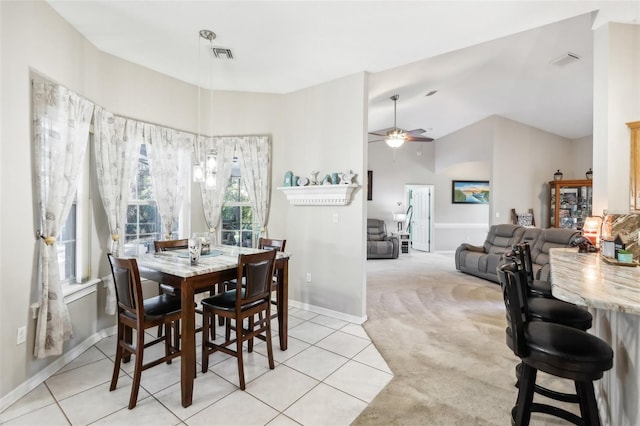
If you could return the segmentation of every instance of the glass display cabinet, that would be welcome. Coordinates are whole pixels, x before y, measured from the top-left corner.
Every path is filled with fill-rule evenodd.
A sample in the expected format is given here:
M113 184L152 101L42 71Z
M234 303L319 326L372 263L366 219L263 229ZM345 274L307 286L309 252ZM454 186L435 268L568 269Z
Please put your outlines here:
M581 230L583 226L585 219L591 215L592 209L592 180L555 180L549 182L550 189L549 216L549 227L577 229Z

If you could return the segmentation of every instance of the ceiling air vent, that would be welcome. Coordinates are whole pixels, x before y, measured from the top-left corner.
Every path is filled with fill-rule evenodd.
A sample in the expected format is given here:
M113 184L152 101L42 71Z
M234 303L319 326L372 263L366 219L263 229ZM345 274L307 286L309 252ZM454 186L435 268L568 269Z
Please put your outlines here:
M232 52L231 49L220 47L212 47L212 53L215 58L220 59L233 59L234 57Z
M550 63L557 66L564 66L577 61L581 59L581 56L577 54L571 52L567 52L567 53L560 56L551 60Z

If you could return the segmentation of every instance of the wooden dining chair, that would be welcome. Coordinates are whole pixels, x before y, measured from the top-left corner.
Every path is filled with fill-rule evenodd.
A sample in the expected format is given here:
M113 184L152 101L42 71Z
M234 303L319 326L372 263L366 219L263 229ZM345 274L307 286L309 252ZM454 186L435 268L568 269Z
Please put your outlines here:
M154 248L156 253L161 252L177 250L184 249L188 249L188 239L178 239L174 240L154 240ZM180 296L180 291L174 287L167 284L158 283L159 289L159 293L162 293L175 296Z
M258 243L258 248L261 249L281 251L284 251L286 246L286 239L274 239L264 238L260 237ZM272 284L272 291L276 291L276 299L271 301L271 303L277 306L277 295L278 273L283 273L280 271L276 271ZM235 279L226 282L224 287L228 290L229 289L235 288L237 282ZM277 316L277 313L273 313L273 317ZM244 286L244 280L243 283Z
M181 303L179 298L163 294L148 299L144 299L137 263L135 259L128 259L118 258L108 253L108 257L115 286L117 305L117 343L115 363L110 387L110 391L116 390L122 359L131 355L135 355L135 361L131 393L128 408L132 409L136 406L142 371L165 362L169 364L173 358L181 355L179 348L171 345L171 324L178 321L181 316ZM165 343L165 355L148 363L143 363L145 348L161 342ZM144 338L145 330L157 326L165 326L166 331L165 335L146 343ZM131 340L132 330L136 331L135 344Z
M238 365L239 385L241 389L245 390L245 384L243 360L243 344L246 340L250 342L256 337L266 340L269 368L273 370L274 366L271 333L271 290L275 266L276 250L238 256L237 277L237 282L242 282L244 276L244 285L209 298L202 300L203 322L202 345L202 373L207 372L210 354L219 351L236 357ZM224 318L226 328L224 341L219 344L214 343L213 339L209 339L210 333L208 327L215 324L212 320L214 315ZM235 338L231 339L231 330L235 330ZM256 322L255 318L256 314L263 314ZM243 327L246 318L247 328ZM247 349L252 352L252 345ZM231 320L235 321L232 328Z
M154 243L155 253L184 249L188 249L188 239L178 239L174 240L155 240ZM180 297L180 293L179 289L164 283L158 283L159 287L159 292L176 297ZM209 291L210 296L216 294L216 284L212 285L213 286L195 291L198 293ZM180 331L179 322L175 324L176 329L175 336L175 345L178 346L179 344ZM158 338L162 335L163 331L161 327L158 327ZM201 327L195 330L200 331Z
M286 239L277 239L259 238L258 244L258 248L265 249L270 249L283 252L286 246ZM275 292L276 298L271 300L272 304L278 306L278 275L284 272L276 270L272 284L272 292ZM277 317L277 313L273 313L271 318Z

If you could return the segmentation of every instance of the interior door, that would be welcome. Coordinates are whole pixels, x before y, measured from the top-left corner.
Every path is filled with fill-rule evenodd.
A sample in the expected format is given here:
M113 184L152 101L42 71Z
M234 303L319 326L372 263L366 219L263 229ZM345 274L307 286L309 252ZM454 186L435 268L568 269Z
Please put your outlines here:
M433 198L433 193L434 189L433 185L407 185L407 191L409 198L409 205L413 207L410 225L410 229L412 248L416 250L431 252Z

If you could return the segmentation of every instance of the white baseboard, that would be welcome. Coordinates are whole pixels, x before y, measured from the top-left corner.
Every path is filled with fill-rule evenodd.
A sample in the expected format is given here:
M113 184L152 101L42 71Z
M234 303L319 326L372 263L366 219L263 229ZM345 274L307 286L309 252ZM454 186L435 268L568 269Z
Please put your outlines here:
M0 399L0 412L5 410L8 407L30 392L50 377L67 364L72 361L102 339L116 333L116 326L112 326L95 333L51 363Z
M328 316L334 318L357 324L361 325L367 320L367 316L360 317L346 314L340 312L325 308L319 307L305 303L300 302L292 300L289 300L289 306Z

